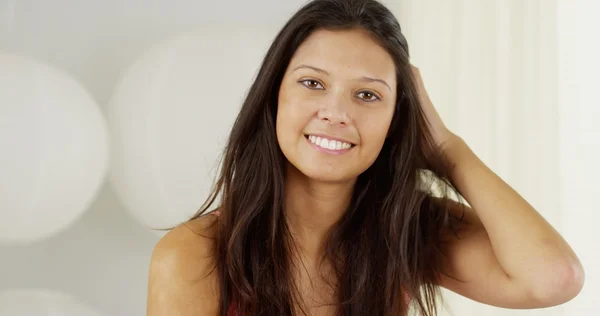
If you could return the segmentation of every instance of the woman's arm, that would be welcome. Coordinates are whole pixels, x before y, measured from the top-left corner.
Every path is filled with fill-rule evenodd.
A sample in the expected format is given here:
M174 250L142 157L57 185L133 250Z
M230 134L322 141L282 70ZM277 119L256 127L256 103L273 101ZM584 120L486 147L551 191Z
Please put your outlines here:
M535 308L551 306L563 303L573 298L580 292L584 282L584 271L575 253L560 235L533 207L482 162L462 139L448 130L435 109L426 91L419 70L413 66L413 73L421 104L436 141L454 166L451 176L452 181L472 208L457 203L451 209L458 217L464 212L466 224L459 233L460 239L453 238L445 251L448 259L444 268L447 273L465 282L461 282L447 276L441 275L441 285L462 295L483 303L509 308Z
M557 305L568 301L579 293L584 283L584 271L575 253L560 235L538 212L507 184L487 167L471 150L463 140L455 135L450 134L444 144L444 151L455 167L451 176L453 182L472 208L455 205L454 210L457 214L466 209L466 222L470 224L459 235L461 239L455 239L447 249L449 259L446 272L466 282L460 282L442 275L441 285L465 296L484 303L509 308L537 308Z

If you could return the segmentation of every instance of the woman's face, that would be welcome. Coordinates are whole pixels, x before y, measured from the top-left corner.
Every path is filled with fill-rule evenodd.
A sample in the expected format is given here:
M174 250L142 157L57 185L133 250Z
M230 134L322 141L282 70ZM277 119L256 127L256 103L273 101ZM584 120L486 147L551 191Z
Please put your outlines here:
M336 182L353 180L374 162L382 148L393 116L396 98L396 81L395 66L391 56L362 30L333 31L319 30L310 35L294 54L283 78L279 92L276 131L279 145L287 159L292 165L309 178L321 181Z

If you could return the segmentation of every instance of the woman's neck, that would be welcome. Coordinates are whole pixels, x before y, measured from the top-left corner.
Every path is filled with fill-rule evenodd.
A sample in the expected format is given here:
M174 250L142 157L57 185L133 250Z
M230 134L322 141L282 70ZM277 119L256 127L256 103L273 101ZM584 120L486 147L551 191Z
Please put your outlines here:
M289 227L303 257L311 261L318 260L324 249L324 244L330 230L346 211L351 201L355 180L342 183L329 183L316 181L308 178L293 166L288 169L285 186L285 212Z

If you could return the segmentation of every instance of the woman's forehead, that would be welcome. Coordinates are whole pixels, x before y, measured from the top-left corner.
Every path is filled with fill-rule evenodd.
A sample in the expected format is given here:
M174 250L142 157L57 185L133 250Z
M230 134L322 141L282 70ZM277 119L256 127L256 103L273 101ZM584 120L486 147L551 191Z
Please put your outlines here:
M395 66L392 58L388 52L375 41L368 32L358 29L350 30L318 30L312 33L299 47L292 58L289 67L291 71L302 65L308 65L326 71L331 75L338 74L346 74L356 76L374 77L382 79L393 84L395 80Z

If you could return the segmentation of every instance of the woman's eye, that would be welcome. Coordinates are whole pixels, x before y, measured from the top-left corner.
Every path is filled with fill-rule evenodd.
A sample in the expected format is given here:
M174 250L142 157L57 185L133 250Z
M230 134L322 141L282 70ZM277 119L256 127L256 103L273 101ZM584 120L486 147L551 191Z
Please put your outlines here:
M310 80L302 80L301 83L307 87L311 89L323 89L322 85L317 81L308 79Z
M358 94L361 99L368 102L378 101L380 99L374 93L367 91L363 91Z

